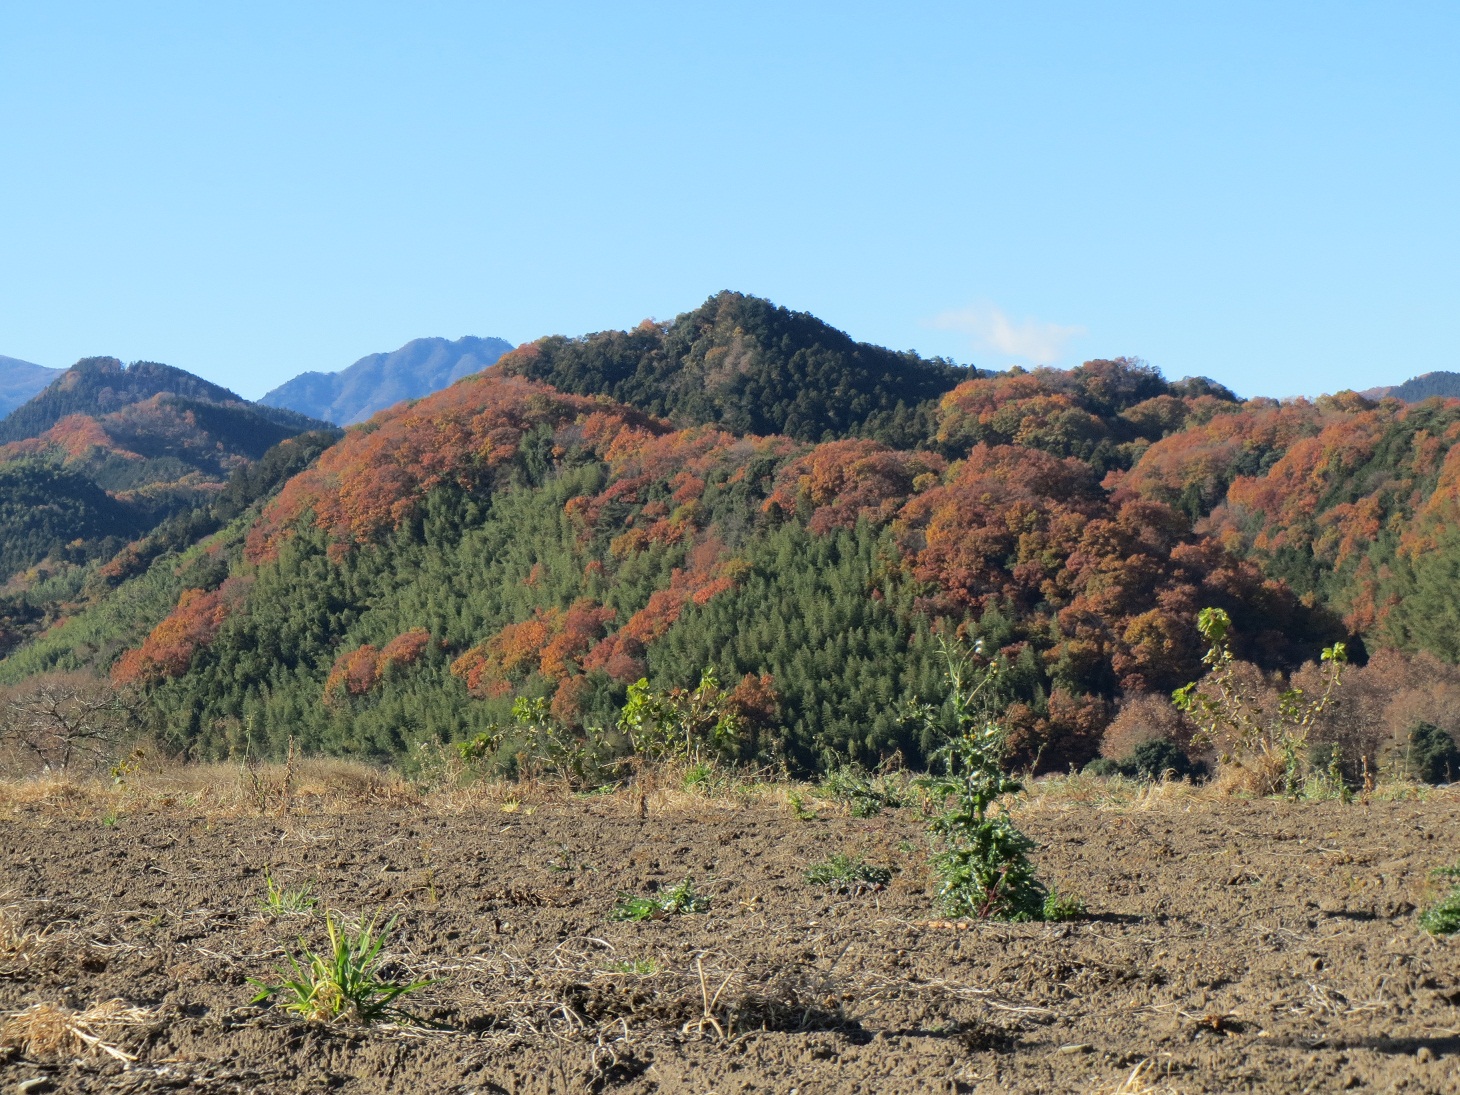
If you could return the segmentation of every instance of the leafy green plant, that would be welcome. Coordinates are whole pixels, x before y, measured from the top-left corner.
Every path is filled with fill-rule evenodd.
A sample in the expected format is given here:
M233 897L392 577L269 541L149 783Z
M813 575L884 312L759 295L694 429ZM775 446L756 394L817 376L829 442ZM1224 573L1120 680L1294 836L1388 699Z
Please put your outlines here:
M629 974L644 977L652 976L660 972L661 966L658 960L652 957L616 960L608 963L604 968L606 972Z
M344 1019L369 1024L387 1019L399 1021L411 1018L395 1004L398 999L433 983L430 979L401 983L379 976L380 955L397 920L393 918L377 931L372 918L356 931L346 929L327 914L325 920L329 943L327 951L314 952L300 939L300 955L285 954L290 968L276 967L282 979L277 985L249 978L260 990L251 1003L273 1005L312 1021L332 1022Z
M1063 895L1052 888L1046 895L1043 903L1041 919L1048 922L1056 922L1083 918L1087 913L1087 908L1083 900L1076 895Z
M1321 651L1323 690L1312 698L1299 688L1289 688L1279 696L1276 711L1266 711L1253 690L1240 678L1229 640L1232 620L1223 609L1208 607L1198 613L1198 629L1210 646L1203 659L1209 670L1204 680L1189 683L1172 694L1174 703L1199 725L1194 742L1218 747L1221 763L1242 765L1257 760L1281 773L1281 790L1290 797L1297 797L1302 785L1304 761L1310 732L1332 702L1342 682L1342 671L1347 659L1345 644L1339 642Z
M631 742L637 755L650 759L680 759L698 764L707 758L733 762L739 759L743 723L728 691L722 689L713 667L705 667L695 689L652 690L645 677L629 685L626 699L617 727Z
M962 653L945 644L946 673L950 688L948 703L956 732L931 758L938 771L921 781L934 803L944 806L928 825L937 847L931 861L940 882L937 901L949 915L1022 921L1045 919L1047 894L1028 857L1036 844L1016 827L1006 811L994 811L999 799L1022 792L1022 783L1002 770L1006 747L1006 730L993 718L989 700L1000 666L996 660L976 669ZM925 705L920 711L931 729L937 723L935 711Z
M821 863L814 865L805 872L807 883L832 888L836 893L857 894L882 889L891 881L892 873L888 868L868 864L860 858L853 858L842 852Z
M1420 915L1419 922L1423 929L1434 935L1450 935L1460 932L1460 885L1453 885L1449 892L1436 903ZM1433 872L1433 878L1455 882L1460 882L1460 867L1439 868Z
M617 921L638 922L664 919L670 916L707 912L710 907L710 899L695 892L693 877L687 877L677 885L654 896L641 896L622 892L610 915L610 919Z
M279 884L269 871L265 871L266 892L261 901L262 910L272 916L297 915L307 914L313 911L316 901L312 893L313 885L307 882L293 889L289 889Z
M469 764L480 765L507 779L529 779L551 774L560 777L577 789L597 789L620 780L622 762L604 729L588 726L580 735L554 718L547 699L518 696L511 709L512 721L505 726L493 724L488 729L457 745L461 758Z
M793 789L787 792L787 801L797 819L801 821L813 821L818 817L814 806L808 806L806 796L802 791Z
M845 805L851 816L857 818L875 817L885 809L902 807L907 804L908 798L905 787L894 774L885 773L874 776L854 765L843 765L827 774L818 787L820 796Z

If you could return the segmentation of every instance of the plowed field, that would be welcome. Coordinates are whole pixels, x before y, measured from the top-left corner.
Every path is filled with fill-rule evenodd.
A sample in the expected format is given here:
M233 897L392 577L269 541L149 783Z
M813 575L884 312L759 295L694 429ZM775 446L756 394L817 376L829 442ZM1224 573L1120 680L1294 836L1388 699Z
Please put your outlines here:
M649 807L589 799L508 812L381 809L338 815L211 818L173 811L80 820L40 807L0 819L0 1013L48 1002L79 1012L115 999L135 1009L52 1052L22 1044L14 1023L0 1056L0 1088L7 1092L663 1092L1189 1092L1460 1091L1460 945L1426 936L1415 912L1437 895L1430 869L1460 860L1460 794L1437 791L1426 800L1362 805L1211 802L1177 796L1145 809L1097 808L1049 799L1020 809L1019 821L1038 842L1041 875L1089 903L1089 919L1059 925L947 924L932 913L923 821L911 811L802 821L782 805ZM435 981L403 1001L416 1019L406 1026L306 1023L277 1009L251 1006L252 978L271 978L286 949L324 941L326 907L344 918L398 916L383 966L389 977ZM608 917L620 892L651 893L689 876L711 903L707 912L638 924ZM894 870L882 890L840 895L806 883L805 869L841 851ZM319 903L313 914L273 916L262 909L266 872L286 889L309 884Z

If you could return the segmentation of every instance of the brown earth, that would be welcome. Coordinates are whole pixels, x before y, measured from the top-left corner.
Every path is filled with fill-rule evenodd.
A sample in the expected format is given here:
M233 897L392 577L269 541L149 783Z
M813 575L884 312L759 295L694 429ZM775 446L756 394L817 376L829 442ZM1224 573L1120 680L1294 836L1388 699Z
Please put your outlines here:
M133 1062L77 1042L57 1056L15 1045L0 1051L0 1091L153 1092L719 1092L1143 1092L1460 1091L1460 948L1419 930L1415 910L1437 896L1430 869L1460 860L1460 793L1437 792L1425 800L1346 805L1150 798L1143 807L1101 808L1045 796L1019 809L1045 878L1087 900L1090 918L1069 924L947 926L932 916L922 820L912 811L801 821L783 805L710 803L637 813L637 802L587 799L506 811L379 808L341 815L193 816L175 810L79 820L49 808L15 809L0 822L0 904L9 905L9 939L0 931L0 1014L43 1002L80 1010L117 998L138 1009L132 1022L86 1028ZM312 882L321 904L348 918L377 910L401 918L387 948L388 973L437 981L406 1000L416 1025L326 1026L248 1003L298 937L323 941L322 915L268 916L261 909L266 870L287 887ZM689 874L713 903L708 913L637 924L609 921L616 894L670 886ZM883 891L842 896L808 885L804 869L842 851L897 872Z

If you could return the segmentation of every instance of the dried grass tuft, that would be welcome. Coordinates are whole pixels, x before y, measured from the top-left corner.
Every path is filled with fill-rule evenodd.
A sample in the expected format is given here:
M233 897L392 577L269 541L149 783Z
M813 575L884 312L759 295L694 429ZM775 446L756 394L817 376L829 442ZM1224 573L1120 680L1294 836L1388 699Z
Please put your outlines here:
M78 1012L57 1004L41 1003L8 1015L0 1026L0 1044L19 1047L26 1057L33 1059L56 1058L75 1055L104 1054L124 1062L137 1061L136 1055L126 1051L117 1044L129 1029L148 1023L154 1018L154 1011L132 1006L116 998Z
M1177 1088L1169 1085L1157 1083L1152 1075L1155 1068L1153 1061L1147 1058L1136 1065L1129 1075L1112 1086L1104 1085L1092 1089L1091 1095L1181 1095Z

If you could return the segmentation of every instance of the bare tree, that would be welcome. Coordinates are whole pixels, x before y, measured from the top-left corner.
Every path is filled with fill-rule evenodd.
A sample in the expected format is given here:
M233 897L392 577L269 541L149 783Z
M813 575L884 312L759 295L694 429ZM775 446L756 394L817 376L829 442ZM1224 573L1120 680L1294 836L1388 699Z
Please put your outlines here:
M137 735L140 725L132 699L103 680L81 672L55 672L32 677L11 688L0 700L0 764L10 769L59 771L81 766L96 767L112 761L122 745Z

